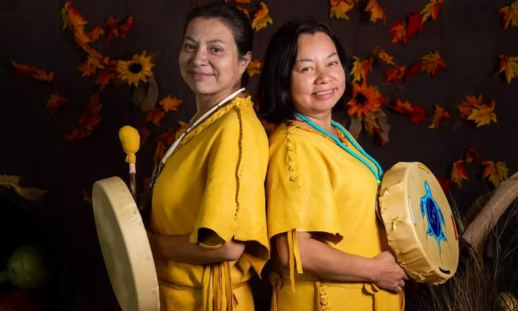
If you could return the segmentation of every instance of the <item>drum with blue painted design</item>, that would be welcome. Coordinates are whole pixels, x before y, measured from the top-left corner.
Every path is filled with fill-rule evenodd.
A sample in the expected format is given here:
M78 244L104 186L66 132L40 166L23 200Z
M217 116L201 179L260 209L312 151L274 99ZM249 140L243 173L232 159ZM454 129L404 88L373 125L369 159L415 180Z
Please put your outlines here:
M378 216L385 226L388 242L397 257L398 262L415 281L435 285L444 283L454 275L457 269L459 258L458 236L454 217L444 191L433 173L422 163L414 162L410 163L399 162L384 174L380 188L379 207Z

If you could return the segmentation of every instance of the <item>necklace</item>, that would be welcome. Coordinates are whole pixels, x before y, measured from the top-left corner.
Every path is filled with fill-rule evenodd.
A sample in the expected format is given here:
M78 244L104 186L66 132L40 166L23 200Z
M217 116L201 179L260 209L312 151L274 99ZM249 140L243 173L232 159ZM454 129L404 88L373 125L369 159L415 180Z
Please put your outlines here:
M340 147L362 163L371 171L376 179L378 190L380 187L381 179L383 172L378 162L369 155L355 142L347 131L338 123L334 121L331 121L331 124L340 130L350 142L363 156L371 161L377 167L377 171L365 160L344 144L337 138L298 112L294 114L315 129L325 135L329 137Z
M241 88L227 97L204 114L200 118L194 122L192 122L197 114L192 118L186 130L181 135L171 146L167 151L164 156L156 167L153 171L150 188L151 194L153 190L165 164L170 155L174 152L180 143L185 137L191 131L204 121L211 115L239 93L245 90L245 88Z

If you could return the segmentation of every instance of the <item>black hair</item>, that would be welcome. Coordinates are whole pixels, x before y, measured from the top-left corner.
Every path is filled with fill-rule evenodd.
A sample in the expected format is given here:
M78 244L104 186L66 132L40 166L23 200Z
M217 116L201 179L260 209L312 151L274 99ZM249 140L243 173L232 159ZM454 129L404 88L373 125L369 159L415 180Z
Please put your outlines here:
M185 22L183 34L185 35L185 32L190 22L196 18L203 18L208 19L213 18L218 19L229 29L232 34L240 57L244 56L247 52L252 51L253 45L253 31L250 19L239 9L234 5L221 1L217 1L202 6L198 6L189 12ZM249 76L247 70L245 70L241 79L241 86L244 87L248 84Z
M330 37L334 44L345 74L346 86L344 94L333 109L343 109L348 101L352 98L352 93L353 89L349 73L347 68L349 63L345 53L336 36L329 26L322 21L318 20L300 20L286 23L275 32L268 45L261 74L258 90L256 96L256 101L259 106L259 113L268 123L278 124L286 120L294 120L294 105L290 94L291 74L297 57L298 37L302 34L314 34L318 32L324 33Z

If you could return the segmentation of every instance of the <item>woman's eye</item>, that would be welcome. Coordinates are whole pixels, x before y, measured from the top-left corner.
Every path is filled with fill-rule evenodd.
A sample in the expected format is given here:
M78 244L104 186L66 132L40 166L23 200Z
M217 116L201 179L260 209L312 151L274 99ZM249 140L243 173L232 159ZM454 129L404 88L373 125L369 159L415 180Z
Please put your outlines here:
M219 48L216 47L211 49L213 52L218 53L222 51L222 49L220 48Z
M189 50L194 50L195 48L195 46L191 44L185 44L184 47Z
M329 64L331 66L338 65L338 62L336 61L334 61Z
M303 72L307 72L313 70L309 67L306 67L302 69Z

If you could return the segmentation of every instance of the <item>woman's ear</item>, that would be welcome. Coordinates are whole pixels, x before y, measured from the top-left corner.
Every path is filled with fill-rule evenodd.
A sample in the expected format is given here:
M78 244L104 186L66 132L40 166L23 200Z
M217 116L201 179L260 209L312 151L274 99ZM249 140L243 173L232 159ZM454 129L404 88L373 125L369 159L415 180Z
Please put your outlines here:
M249 50L246 54L241 57L240 62L240 69L242 75L247 68L250 62L252 57L252 54Z

